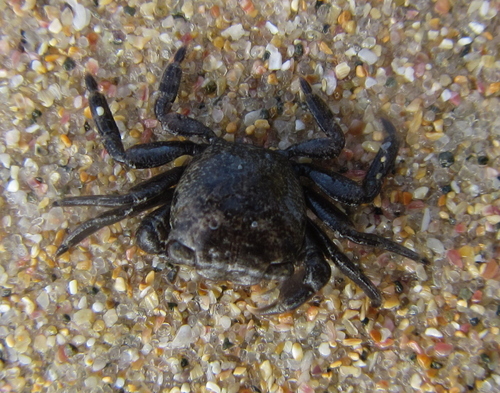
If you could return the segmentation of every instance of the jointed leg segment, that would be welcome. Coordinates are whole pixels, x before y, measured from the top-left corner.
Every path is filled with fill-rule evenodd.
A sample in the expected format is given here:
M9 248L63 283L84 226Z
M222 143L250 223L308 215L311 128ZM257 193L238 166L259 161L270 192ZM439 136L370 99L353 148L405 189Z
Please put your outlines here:
M306 103L311 113L321 129L327 136L327 138L321 138L299 142L280 152L289 158L301 156L312 158L322 159L333 158L339 155L345 144L345 138L342 130L335 120L333 113L325 102L318 96L312 92L312 88L306 80L302 78L300 80L301 88L305 96Z
M155 114L158 120L162 123L165 121L164 116L169 113L172 104L176 99L180 85L182 73L180 64L183 60L185 56L187 48L184 46L179 49L174 56L173 62L168 65L162 76L158 90L159 92L159 96L156 101L155 106Z
M177 141L148 143L134 146L127 150L125 150L122 142L120 133L112 115L105 97L98 90L97 83L91 75L87 74L85 79L89 93L89 104L92 115L104 145L109 154L117 161L125 164L133 168L148 168L157 167L165 164L182 155L192 155L197 154L205 149L207 145L199 145L192 142L181 142Z
M392 123L385 119L381 119L383 125L389 135L383 142L364 179L361 184L337 173L307 164L295 164L295 168L299 176L304 176L310 178L318 187L322 191L331 198L344 204L355 205L371 202L380 192L384 178L392 169L398 152L399 146L396 136L396 132Z
M329 282L331 275L331 269L329 264L324 258L323 253L317 239L307 231L306 236L304 263L299 267L297 267L293 275L283 282L280 287L280 293L277 301L265 307L258 309L258 312L262 314L272 314L281 313L295 309L304 303Z
M310 220L308 223L311 232L316 238L322 249L325 256L333 262L342 273L350 279L363 290L366 295L371 299L373 307L379 307L382 302L382 297L379 291L375 286L351 260L338 249L338 248L319 227Z
M185 169L184 167L177 167L155 176L131 188L129 194L119 195L100 195L88 196L68 197L58 201L54 202L53 206L88 206L111 207L116 207L133 205L137 205L166 191L177 183Z
M346 215L324 198L311 190L307 189L305 192L306 202L308 206L318 218L326 224L331 230L336 231L342 236L358 244L379 247L427 265L428 261L413 251L395 242L373 234L359 232L355 230Z
M133 217L140 213L155 207L163 203L164 199L162 194L138 204L121 207L105 212L97 217L84 222L66 237L63 242L56 251L56 256L59 256L65 252L71 247L77 244L85 238L89 236L105 226L111 225L128 217Z
M105 212L97 217L83 223L72 232L68 236L57 250L56 255L60 255L85 238L105 226L113 224L127 217L132 217L142 212L150 209L161 204L170 203L173 192L172 186L176 184L182 175L184 168L179 167L158 175L132 188L129 194L114 196L108 196L104 195L75 197L64 199L55 203L56 206L99 206L116 207L115 209Z
M301 77L300 82L301 88L305 96L305 100L311 113L322 130L326 135L334 141L337 149L336 156L340 153L345 144L345 138L342 130L335 120L332 112L324 101L320 97L313 93L312 89L308 82Z

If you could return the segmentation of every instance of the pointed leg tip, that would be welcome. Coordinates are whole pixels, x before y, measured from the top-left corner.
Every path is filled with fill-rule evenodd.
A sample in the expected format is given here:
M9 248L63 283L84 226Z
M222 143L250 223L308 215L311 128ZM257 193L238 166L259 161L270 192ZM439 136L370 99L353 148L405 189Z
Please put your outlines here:
M312 89L310 85L305 78L301 77L299 79L301 88L304 94L310 94L312 93Z
M258 308L247 305L247 308L252 314L257 315L270 315L281 314L290 311L282 304L277 301L266 306Z
M430 263L429 259L428 259L424 257L423 257L418 261L427 266L431 264Z
M386 132L392 137L396 135L397 133L395 127L391 121L383 117L379 119L380 120Z
M178 49L174 56L174 62L180 63L181 62L184 60L187 50L187 45L184 45Z
M88 73L85 76L85 83L88 91L90 92L94 92L98 90L98 85L96 81L92 75Z
M56 252L55 255L56 258L60 257L63 254L69 250L69 248L68 246L63 244L64 245L59 246L59 247Z
M382 304L382 298L378 299L371 299L371 307L376 308L380 308Z

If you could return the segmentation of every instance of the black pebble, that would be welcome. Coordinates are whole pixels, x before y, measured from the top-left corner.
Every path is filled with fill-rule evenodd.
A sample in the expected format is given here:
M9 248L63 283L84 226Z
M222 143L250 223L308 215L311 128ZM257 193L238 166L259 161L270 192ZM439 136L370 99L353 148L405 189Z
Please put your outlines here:
M449 167L454 164L455 160L452 152L447 151L439 154L439 161L440 165L444 168Z

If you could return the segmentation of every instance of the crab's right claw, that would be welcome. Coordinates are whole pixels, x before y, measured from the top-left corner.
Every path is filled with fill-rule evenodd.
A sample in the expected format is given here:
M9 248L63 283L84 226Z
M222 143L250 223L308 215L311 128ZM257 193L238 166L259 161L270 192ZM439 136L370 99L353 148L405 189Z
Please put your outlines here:
M290 311L300 306L310 299L315 294L329 282L331 275L331 269L329 264L325 259L321 250L315 238L310 235L306 235L306 244L304 264L295 270L294 274L281 284L279 298L270 305L257 309L257 313L266 315L283 313Z

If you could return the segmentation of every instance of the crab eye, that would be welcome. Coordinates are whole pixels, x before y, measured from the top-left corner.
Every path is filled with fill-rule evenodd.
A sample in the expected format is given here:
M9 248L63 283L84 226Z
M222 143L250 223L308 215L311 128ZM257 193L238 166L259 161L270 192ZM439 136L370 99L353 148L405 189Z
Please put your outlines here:
M193 263L195 259L195 252L181 243L175 240L170 242L168 249L168 254L170 258L172 258L175 262L185 264L189 264Z

